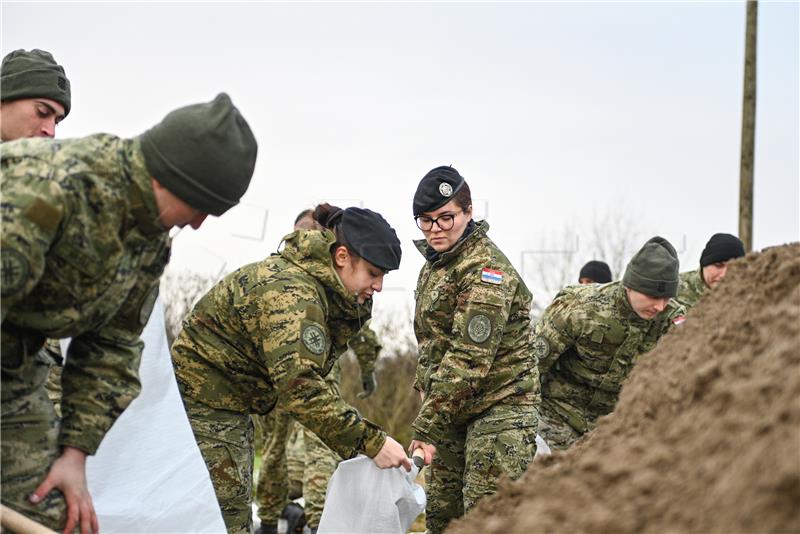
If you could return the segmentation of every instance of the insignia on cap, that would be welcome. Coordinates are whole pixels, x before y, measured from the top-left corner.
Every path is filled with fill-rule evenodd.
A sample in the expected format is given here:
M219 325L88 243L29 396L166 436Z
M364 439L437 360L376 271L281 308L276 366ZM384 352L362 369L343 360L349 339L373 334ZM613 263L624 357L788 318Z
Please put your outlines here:
M453 193L453 189L452 187L449 183L443 182L439 185L439 191L441 195L445 197L450 197Z
M488 339L492 331L491 322L488 316L483 314L479 314L472 317L469 322L467 329L470 339L476 343L483 343Z
M306 348L312 353L316 355L320 355L324 352L326 345L325 335L320 327L316 325L308 325L303 330L301 336L302 341Z

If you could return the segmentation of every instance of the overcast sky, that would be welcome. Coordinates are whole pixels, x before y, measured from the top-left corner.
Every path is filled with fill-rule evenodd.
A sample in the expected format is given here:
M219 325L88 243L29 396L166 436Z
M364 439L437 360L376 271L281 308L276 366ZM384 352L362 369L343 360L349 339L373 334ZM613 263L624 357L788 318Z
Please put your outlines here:
M252 127L260 146L256 173L242 205L197 231L185 230L176 237L172 268L214 272L232 269L275 250L297 212L323 199L345 206L362 205L383 213L404 242L403 267L386 278L385 303L409 300L422 259L410 243L421 236L411 217L411 200L419 179L432 167L452 163L470 183L479 216L488 215L491 236L521 270L520 258L568 226L585 235L591 222L609 215L624 219L643 239L660 233L682 251L683 270L693 268L706 241L715 232L737 233L745 10L744 2L668 3L433 3L38 3L2 1L2 55L18 48L44 48L64 66L72 84L73 110L57 131L58 138L105 132L134 137L178 106L212 99L221 90L229 93ZM800 102L798 2L759 2L757 127L755 165L754 246L758 248L798 240L800 232ZM577 246L588 251L590 243L582 237Z

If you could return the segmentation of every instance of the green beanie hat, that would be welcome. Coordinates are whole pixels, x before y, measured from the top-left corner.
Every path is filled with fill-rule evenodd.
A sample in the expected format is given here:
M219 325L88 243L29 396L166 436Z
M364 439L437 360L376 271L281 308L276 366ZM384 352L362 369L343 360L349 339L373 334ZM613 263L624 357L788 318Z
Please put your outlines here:
M221 215L238 203L248 187L253 174L257 152L257 143L249 126L227 94L221 92L213 101L184 107L171 112L158 124L140 136L142 150L146 166L151 175L165 188L192 207L202 212L217 216Z
M52 55L48 52L37 49L29 51L21 49L10 52L4 57L0 69L0 93L2 102L30 98L46 98L59 103L64 107L65 116L69 114L71 103L70 83L65 74L64 68L56 63Z
M666 239L656 236L647 241L643 247L637 252L628 264L622 281L624 286L652 297L663 298L676 296L679 283L679 262L676 250Z

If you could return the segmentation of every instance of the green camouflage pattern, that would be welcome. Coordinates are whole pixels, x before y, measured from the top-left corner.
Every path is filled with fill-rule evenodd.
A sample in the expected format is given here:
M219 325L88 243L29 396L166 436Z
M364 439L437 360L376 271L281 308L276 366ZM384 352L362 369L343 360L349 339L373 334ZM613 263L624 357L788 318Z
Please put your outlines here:
M266 416L258 416L258 420L265 422L261 428L270 428L265 434L265 440L262 453L255 498L258 508L257 514L262 524L275 526L284 508L289 502L302 496L305 459L302 427L278 408Z
M19 458L31 458L31 444L48 447L47 456L57 455L60 447L73 446L93 455L111 425L139 392L138 369L142 347L140 335L152 309L158 289L158 281L169 258L168 232L156 223L157 211L151 183L137 140L124 140L110 135L102 134L65 141L32 137L3 144L0 164L2 172L2 232L0 256L2 263L2 388L3 503L24 511L29 488L15 485L21 478L42 480L50 465L49 461L23 462ZM49 439L57 420L51 402L45 411L39 401L46 397L40 352L47 338L72 338L62 377L62 418L54 440ZM11 476L23 463L32 471ZM47 522L51 528L60 529L62 524ZM41 424L25 426L34 419Z
M253 447L254 433L253 422L248 414L209 407L195 402L184 396L184 403L187 415L201 453L208 468L209 472L227 531L232 534L250 534L252 530L252 519L251 498L254 457Z
M580 285L568 286L558 293L534 328L533 350L537 353L542 381L542 412L553 418L555 413L581 435L593 428L598 417L609 413L613 410L624 382L639 358L652 349L673 324L680 324L685 314L685 308L672 299L662 313L650 320L641 319L630 306L622 281L599 285Z
M284 237L284 250L259 262L245 266L226 277L202 297L183 324L183 329L172 346L172 355L178 382L184 399L211 408L242 414L267 414L276 407L314 432L344 459L362 452L373 458L383 446L386 435L378 426L361 417L324 378L347 347L347 343L370 317L371 303L358 306L355 296L348 294L332 265L330 249L336 239L331 231L298 230Z
M703 279L702 267L696 270L685 272L679 275L680 282L676 300L685 307L687 311L696 305L708 288Z
M258 515L263 524L275 524L287 503L298 497L293 497L293 489L297 482L295 474L299 470L301 494L304 499L307 523L316 527L321 517L328 481L342 458L329 448L312 432L293 422L279 408L264 417L273 419L273 427L262 451L261 464L256 492L256 501L259 505ZM376 334L367 323L347 344L358 360L362 376L373 373L381 347ZM325 379L332 389L340 393L341 367L338 361Z
M54 339L47 339L44 346L37 356L41 358L50 365L50 369L45 386L48 396L53 404L56 415L60 418L61 414L60 406L62 393L61 378L64 363L59 341Z
M512 264L487 236L488 222L480 221L470 235L434 261L426 261L420 273L415 294L416 304L414 327L419 349L419 359L414 388L425 393L424 402L413 424L416 439L436 444L455 426L464 426L497 403L512 404L525 401L530 393L539 398L539 379L536 358L530 347L532 333L530 311L532 296ZM503 272L501 283L482 281L483 268ZM414 242L424 255L427 249L425 240Z
M539 413L538 433L552 450L563 450L568 448L582 437L584 434L577 431L559 415L550 409L544 402Z
M428 534L438 534L444 532L449 522L462 516L476 505L481 498L496 492L498 480L502 477L519 478L533 460L536 452L537 413L538 397L535 393L527 393L523 403L510 405L498 404L490 408L465 427L454 427L436 444L437 452L431 465L426 470L427 493L426 526Z

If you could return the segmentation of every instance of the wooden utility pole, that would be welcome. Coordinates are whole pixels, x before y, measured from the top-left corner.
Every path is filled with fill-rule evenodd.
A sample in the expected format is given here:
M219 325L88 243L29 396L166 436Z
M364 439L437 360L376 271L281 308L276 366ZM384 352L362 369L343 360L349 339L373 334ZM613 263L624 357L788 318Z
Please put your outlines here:
M756 62L757 10L758 4L757 0L746 0L746 33L742 125L740 175L739 220L739 236L744 244L745 252L750 252L752 248L753 222L753 186L756 100Z

